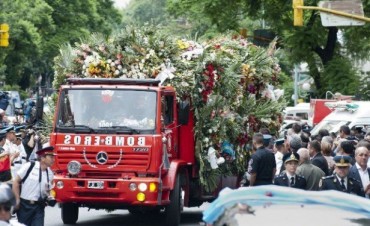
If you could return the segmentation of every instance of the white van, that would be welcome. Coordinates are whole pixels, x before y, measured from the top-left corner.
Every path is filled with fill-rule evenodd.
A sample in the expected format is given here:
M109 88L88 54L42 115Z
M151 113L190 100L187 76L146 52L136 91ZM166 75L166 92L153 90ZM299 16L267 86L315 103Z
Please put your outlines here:
M349 128L352 129L357 126L360 126L370 128L370 101L353 101L350 103L341 103L337 104L331 101L331 107L333 107L333 112L326 116L320 123L315 126L311 132L311 135L317 135L320 129L326 129L330 132L337 133L342 125L348 125Z
M284 114L284 120L298 120L302 122L307 122L309 113L310 111L310 103L300 103L293 107L286 107L283 112Z

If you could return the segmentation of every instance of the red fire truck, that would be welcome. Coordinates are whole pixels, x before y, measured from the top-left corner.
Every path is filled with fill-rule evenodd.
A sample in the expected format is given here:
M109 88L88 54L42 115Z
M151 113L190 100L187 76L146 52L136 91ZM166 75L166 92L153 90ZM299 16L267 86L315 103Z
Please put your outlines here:
M152 80L85 78L69 79L66 85L61 86L55 112L53 130L50 137L50 143L54 146L57 153L56 161L53 167L55 174L55 185L54 190L56 199L60 203L62 219L65 224L77 223L80 206L96 209L127 209L132 213L153 213L164 214L165 225L179 225L182 207L200 206L205 201L212 201L218 192L206 193L200 186L198 175L198 169L195 158L195 149L193 129L194 123L193 116L188 102L177 100L174 88L167 86L160 86L158 80ZM221 190L225 186L233 188L237 187L237 179L221 178L219 182Z

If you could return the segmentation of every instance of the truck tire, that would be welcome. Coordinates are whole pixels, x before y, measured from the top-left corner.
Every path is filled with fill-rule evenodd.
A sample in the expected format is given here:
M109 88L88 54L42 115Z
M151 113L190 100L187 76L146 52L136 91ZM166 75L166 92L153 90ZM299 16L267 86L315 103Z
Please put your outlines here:
M79 213L79 208L77 204L73 203L63 203L61 207L61 214L62 220L64 224L74 224L77 222Z
M168 226L177 226L180 224L181 214L181 194L180 177L181 176L177 175L174 188L170 193L170 203L165 209L165 225Z

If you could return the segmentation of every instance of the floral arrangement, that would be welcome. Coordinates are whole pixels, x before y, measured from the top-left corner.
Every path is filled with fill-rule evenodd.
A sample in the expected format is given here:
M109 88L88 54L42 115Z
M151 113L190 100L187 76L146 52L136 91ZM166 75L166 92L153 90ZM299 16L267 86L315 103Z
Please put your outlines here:
M55 59L55 72L54 87L58 88L68 77L95 77L118 78L153 78L160 79L162 85L171 85L175 88L179 99L191 98L196 123L194 128L196 144L196 154L200 169L200 182L207 191L213 191L217 186L217 178L221 175L235 175L244 173L249 151L246 147L253 133L264 127L268 128L272 131L277 131L281 122L281 113L285 103L278 98L283 95L280 90L273 90L277 84L280 68L274 55L275 49L275 41L268 49L257 47L241 37L228 34L201 44L191 40L182 39L162 34L157 27L146 26L141 29L130 27L109 38L96 34L92 35L90 39L76 45L76 47L66 46L60 51L60 55Z

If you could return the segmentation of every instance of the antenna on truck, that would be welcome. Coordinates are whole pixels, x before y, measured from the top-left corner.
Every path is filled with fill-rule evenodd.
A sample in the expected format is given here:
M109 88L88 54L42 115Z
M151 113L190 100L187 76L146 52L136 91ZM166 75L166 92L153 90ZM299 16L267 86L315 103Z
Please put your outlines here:
M160 80L152 79L130 79L110 78L69 78L68 80L67 78L67 83L73 85L79 84L96 85L140 85L159 86L159 85L161 81Z

